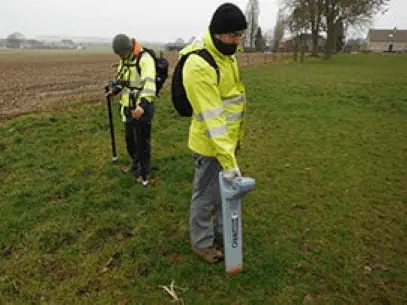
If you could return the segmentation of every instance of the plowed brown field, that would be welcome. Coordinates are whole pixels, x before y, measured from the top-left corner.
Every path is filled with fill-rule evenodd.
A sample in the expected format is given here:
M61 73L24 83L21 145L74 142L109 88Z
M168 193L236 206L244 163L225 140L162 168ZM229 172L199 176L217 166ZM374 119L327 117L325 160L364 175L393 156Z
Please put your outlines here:
M17 115L28 112L45 110L51 107L60 106L76 100L95 101L100 101L104 100L103 91L104 84L115 77L115 69L113 65L117 63L117 56L106 54L72 55L57 55L53 54L47 55L4 55L0 55L0 86L1 90L0 99L0 121L6 120ZM251 66L260 65L272 60L271 55L257 54L239 54L239 61L241 66ZM165 57L170 61L170 73L174 67L177 53L166 53Z

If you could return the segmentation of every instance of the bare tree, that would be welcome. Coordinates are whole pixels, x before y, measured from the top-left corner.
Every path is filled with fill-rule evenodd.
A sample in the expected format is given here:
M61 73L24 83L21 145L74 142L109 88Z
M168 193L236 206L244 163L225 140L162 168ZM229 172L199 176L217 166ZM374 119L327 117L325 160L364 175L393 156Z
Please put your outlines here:
M291 24L291 30L296 33L300 30L299 25L303 29L311 32L312 42L312 56L318 56L319 46L319 35L321 28L323 12L323 0L285 0L284 3L288 13ZM302 22L299 22L298 18L300 18Z
M259 22L258 22L260 10L259 8L259 4L258 0L249 0L246 10L246 18L248 23L248 27L245 33L245 37L244 46L248 48L255 48L255 44L257 32L258 32Z
M319 50L319 35L321 26L323 9L323 0L304 0L306 6L305 6L308 11L309 17L309 22L311 30L312 40L312 56L318 56Z
M273 47L273 49L276 53L279 47L280 43L280 42L284 36L285 28L285 21L283 8L280 8L278 12L277 17L276 24L274 28Z
M375 15L382 10L388 4L390 0L284 0L284 3L290 12L290 19L296 19L301 15L304 20L303 25L311 31L312 37L312 45L313 55L317 55L318 51L318 47L319 33L321 29L325 29L327 36L324 58L329 59L335 50L340 49L343 42L343 38L348 28L362 25L370 22ZM295 27L299 26L297 21Z
M265 48L265 40L262 33L261 27L258 27L258 30L256 36L255 44L255 48L257 52L263 52Z
M341 52L343 49L345 45L345 38L346 40L345 34L346 36L345 26L343 22L339 22L336 27L336 32L335 49L333 49L337 52Z
M307 35L306 35L309 28L309 13L305 8L304 10L306 4L304 0L296 0L296 6L287 20L289 29L294 35L293 41L294 45L294 59L297 61L299 47L301 51L301 63L304 59L306 39Z
M11 34L6 38L8 48L14 48L12 49L20 48L25 39L24 35L18 32L15 32Z
M344 27L344 31L346 31L347 27L370 22L370 20L388 4L390 0L324 0L324 11L327 36L327 40L324 58L327 59L331 58L332 54L336 47L337 38L342 26Z

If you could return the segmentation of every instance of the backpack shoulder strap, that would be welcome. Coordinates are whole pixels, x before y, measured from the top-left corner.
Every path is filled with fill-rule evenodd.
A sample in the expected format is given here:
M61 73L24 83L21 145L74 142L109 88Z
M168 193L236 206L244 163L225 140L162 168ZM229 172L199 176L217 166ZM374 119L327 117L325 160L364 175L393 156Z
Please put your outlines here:
M115 79L117 80L121 78L125 65L123 60L120 60L119 66L120 68L117 72Z
M155 63L156 61L156 59L154 54L153 51L147 48L143 48L143 49L140 53L137 58L136 64L136 68L139 74L141 74L141 72L140 61L144 53L148 53L152 58Z
M144 48L140 53L137 58L136 65L135 63L137 71L140 76L141 74L140 62L142 55L146 52L147 52Z
M195 53L204 59L204 60L208 62L208 64L214 68L216 72L217 76L217 84L219 84L220 80L220 73L219 68L215 60L212 55L211 55L207 49L202 49L198 51Z

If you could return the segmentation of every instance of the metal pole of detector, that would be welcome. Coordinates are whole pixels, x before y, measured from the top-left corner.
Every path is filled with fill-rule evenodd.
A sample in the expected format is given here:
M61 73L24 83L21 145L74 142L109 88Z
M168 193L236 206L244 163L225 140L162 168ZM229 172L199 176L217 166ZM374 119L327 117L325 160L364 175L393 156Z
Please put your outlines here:
M115 142L114 127L112 113L111 104L111 100L110 96L106 96L107 101L108 113L110 129L111 140L112 154L112 160L114 163L117 159L116 147Z
M242 224L241 199L255 187L255 179L248 177L236 177L231 182L225 179L220 172L219 178L221 195L223 226L224 245L225 255L225 266L226 272L230 275L237 274L243 270L243 261L242 246L243 242L242 233Z

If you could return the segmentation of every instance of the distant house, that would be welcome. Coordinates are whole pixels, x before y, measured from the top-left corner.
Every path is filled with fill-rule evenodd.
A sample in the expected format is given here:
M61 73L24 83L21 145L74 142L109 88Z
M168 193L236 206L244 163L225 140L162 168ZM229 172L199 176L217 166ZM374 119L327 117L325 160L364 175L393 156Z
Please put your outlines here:
M168 43L165 45L165 49L168 51L178 51L184 48L187 44L180 38L179 38L174 42L176 43Z
M5 39L0 39L0 48L6 48L7 46L7 40Z
M395 51L398 52L403 51L407 51L407 30L399 30L396 28L392 29L370 29L367 38L367 50L374 52L391 52Z
M179 38L174 42L176 43L168 43L165 45L165 49L168 51L178 51L182 49L188 45L192 43L197 39L195 38L197 37L193 36L188 40L189 41L185 43L183 39Z
M359 38L351 38L347 40L345 45L343 49L344 52L363 52L367 50L367 44L365 39Z

